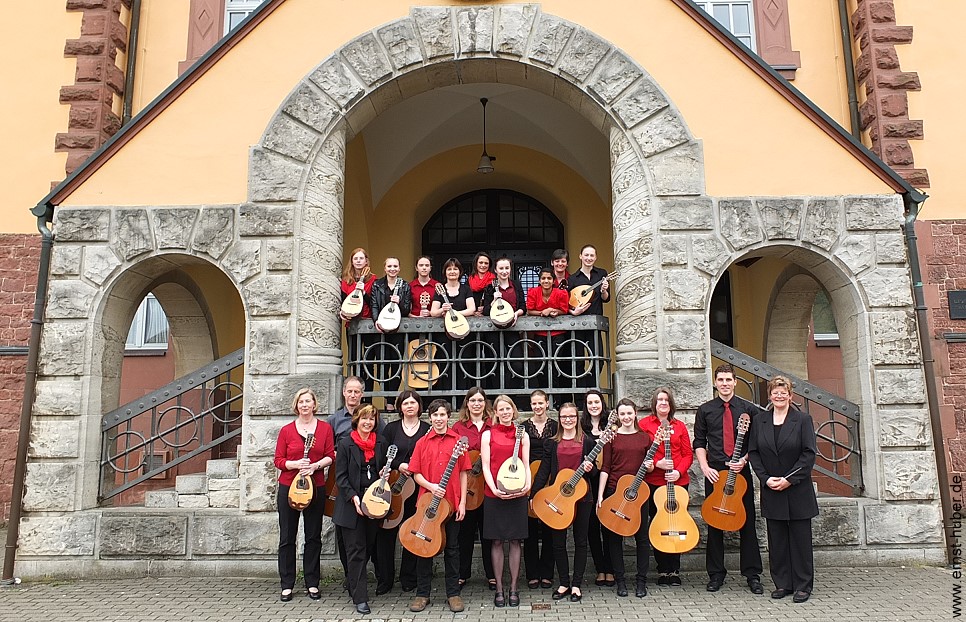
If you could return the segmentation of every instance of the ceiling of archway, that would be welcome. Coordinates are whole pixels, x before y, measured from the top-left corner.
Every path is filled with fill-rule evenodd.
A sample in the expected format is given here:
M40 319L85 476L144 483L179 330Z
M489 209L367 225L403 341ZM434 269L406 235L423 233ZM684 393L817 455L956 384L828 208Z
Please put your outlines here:
M482 153L482 108L479 99L487 96L487 141L489 154L498 157L495 166L499 169L499 144L514 144L541 152L562 162L584 178L607 203L610 199L610 171L608 138L569 106L558 100L531 89L504 84L476 83L440 88L405 99L371 121L361 132L366 147L373 202L378 203L384 195L405 173L424 160L457 147L480 145ZM474 174L478 161L474 159L465 163L468 174Z

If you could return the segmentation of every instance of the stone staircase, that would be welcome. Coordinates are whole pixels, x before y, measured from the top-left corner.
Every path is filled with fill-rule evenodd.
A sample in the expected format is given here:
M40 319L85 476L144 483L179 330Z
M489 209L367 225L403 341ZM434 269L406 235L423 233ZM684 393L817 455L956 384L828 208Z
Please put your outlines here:
M205 473L177 475L175 488L146 491L144 503L146 508L239 508L240 486L238 460L234 458L208 460Z

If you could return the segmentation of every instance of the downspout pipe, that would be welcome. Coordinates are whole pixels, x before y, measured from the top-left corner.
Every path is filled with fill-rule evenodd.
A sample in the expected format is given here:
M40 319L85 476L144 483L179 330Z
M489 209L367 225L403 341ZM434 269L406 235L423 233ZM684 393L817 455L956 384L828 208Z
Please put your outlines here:
M854 62L852 55L852 46L853 42L847 5L847 0L838 0L839 15L843 52L850 118L850 133L861 143L861 130Z
M23 502L24 488L32 409L36 392L39 354L44 314L47 300L48 282L53 240L53 234L49 226L53 218L53 205L39 205L33 211L37 218L37 226L41 236L41 250L34 309L27 355L26 374L14 471L10 516L7 534L2 574L0 584L5 585L19 583L19 579L13 577Z
M133 0L131 7L131 13L127 49L122 120L122 126L129 123L133 115L133 94L139 34L140 16L142 0Z
M915 224L921 204L927 196L916 198L907 193L904 195L905 209L905 223L904 230L913 284L914 303L925 376L925 382L931 430L935 449L938 485L943 519L943 531L947 565L953 565L954 556L951 548L956 539L951 537L953 527L952 523L953 511L945 442L943 434L934 358L928 328L928 310L924 299L922 274L920 265L915 228Z

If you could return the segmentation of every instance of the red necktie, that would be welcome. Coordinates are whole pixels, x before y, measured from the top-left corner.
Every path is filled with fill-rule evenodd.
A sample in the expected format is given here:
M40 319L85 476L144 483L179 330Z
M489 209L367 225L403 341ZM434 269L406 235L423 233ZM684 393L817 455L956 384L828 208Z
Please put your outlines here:
M723 427L723 447L726 457L731 457L735 448L735 440L734 433L735 431L733 418L729 402L724 402Z

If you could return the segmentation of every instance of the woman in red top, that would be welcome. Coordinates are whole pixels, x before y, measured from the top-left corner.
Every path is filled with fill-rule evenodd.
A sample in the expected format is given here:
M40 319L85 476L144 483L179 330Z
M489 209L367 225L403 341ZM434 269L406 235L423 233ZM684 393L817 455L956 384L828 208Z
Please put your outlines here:
M669 387L658 387L651 398L651 415L640 420L639 427L653 438L661 423L668 423L670 427L671 457L666 456L663 445L659 446L654 457L653 469L644 477L651 491L651 496L648 502L650 519L654 517L657 511L653 501L653 491L669 482L687 488L689 481L688 472L693 460L691 443L686 425L674 416L676 409L673 393ZM680 570L680 554L662 552L654 548L654 554L659 575L658 585L681 585Z
M483 292L493 281L495 277L494 273L490 270L491 262L491 256L483 250L474 257L472 264L472 270L467 282L472 292L476 305L476 315L482 315L482 308Z
M495 607L518 606L520 602L518 584L523 541L528 535L529 492L532 481L529 465L529 435L522 434L517 455L524 473L523 489L515 492L504 492L498 484L497 475L502 465L511 458L516 447L516 420L518 413L512 399L505 395L500 395L494 401L495 414L491 421L491 427L481 436L481 455L485 485L483 536L492 541L492 559L496 582ZM504 598L503 585L504 551L503 542L508 541L510 584L508 598Z
M348 368L350 373L364 380L364 388L367 393L373 390L372 373L367 373L363 368L361 358L365 347L372 344L379 338L375 335L364 335L351 337L347 335L349 359ZM358 280L365 270L369 268L369 257L365 249L360 247L353 250L347 263L344 268L340 281L341 297L343 301L355 290ZM375 281L375 275L370 273L363 281L363 305L362 310L356 318L372 319L371 298L372 288ZM340 310L340 317L348 327L350 319Z
M553 271L549 268L542 268L539 275L539 286L531 288L528 292L526 302L527 316L543 317L548 319L567 315L569 307L569 295L567 291L554 287ZM545 352L542 358L546 360L548 369L546 373L551 376L546 386L559 387L567 383L560 373L560 366L552 363L551 358L558 348L564 331L560 330L549 331L539 330L533 333L539 337ZM555 391L556 398L561 402L573 401L572 394L562 395Z
M635 475L644 461L653 436L640 430L637 425L637 408L632 400L625 398L618 401L617 412L620 425L612 442L604 446L597 505L599 509L604 498L615 495L619 479L625 475ZM646 583L649 560L648 522L643 515L646 510L642 505L640 528L633 535L636 547L636 584L635 595L640 599L647 595ZM620 598L628 595L625 579L625 568L623 550L624 537L611 531L605 540L609 543L616 585L616 593Z
M490 541L482 538L483 514L482 499L479 498L485 485L482 481L482 463L480 455L482 433L490 428L490 421L493 411L483 389L479 387L472 387L466 393L456 421L451 428L459 436L466 436L469 442L468 451L473 470L468 474L467 491L467 509L464 520L459 532L460 562L459 585L463 586L472 574L472 560L476 539L480 536L484 574L487 578L489 588L495 591L496 585L490 553Z
M280 599L285 602L292 600L296 576L296 544L299 516L303 518L305 537L303 556L303 568L305 583L309 597L315 600L319 599L321 536L323 518L325 474L323 470L333 463L335 453L333 433L329 424L316 418L317 400L313 390L303 387L296 394L291 407L297 419L281 428L278 436L274 458L275 467L280 470L277 503L279 518L279 541L278 564L281 587ZM288 501L289 490L297 475L311 475L314 485L314 495L310 504L300 512L290 507ZM314 442L308 453L308 457L304 457L306 441L309 434L314 434Z

